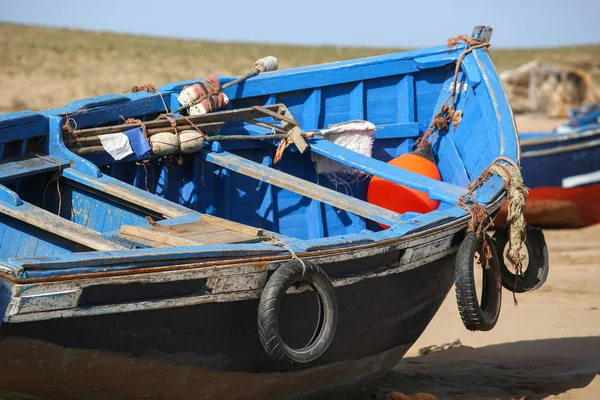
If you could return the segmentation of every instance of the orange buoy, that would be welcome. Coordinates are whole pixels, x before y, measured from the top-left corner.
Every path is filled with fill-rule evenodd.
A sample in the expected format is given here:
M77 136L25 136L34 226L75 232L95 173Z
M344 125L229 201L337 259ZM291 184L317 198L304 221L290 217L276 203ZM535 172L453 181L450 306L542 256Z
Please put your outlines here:
M427 193L413 189L373 176L369 184L367 192L367 202L399 213L412 212L427 213L438 208L440 202L429 198ZM388 162L388 164L426 176L436 180L441 180L440 173L433 159L431 148L431 144L427 144L426 146L413 152L404 154ZM390 227L383 224L378 224L385 229Z

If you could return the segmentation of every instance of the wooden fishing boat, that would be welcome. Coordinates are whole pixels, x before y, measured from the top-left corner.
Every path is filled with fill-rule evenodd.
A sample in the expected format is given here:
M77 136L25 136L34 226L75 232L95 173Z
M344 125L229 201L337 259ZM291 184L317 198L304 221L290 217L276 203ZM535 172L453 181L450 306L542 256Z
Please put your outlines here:
M438 309L456 279L472 273L475 253L486 239L466 232L471 216L457 201L476 202L493 214L506 198L502 178L493 174L466 197L467 187L498 157L518 163L519 146L510 109L486 48L492 29L479 26L465 44L261 74L224 91L229 99L229 110L202 115L194 122L221 127L220 137L235 133L251 136L270 131L275 123L294 143L274 165L278 140L214 140L195 153L157 159L136 156L116 161L105 154L85 154L77 148L86 136L72 137L75 130L110 129L129 117L150 122L167 109L177 109L180 90L196 81L168 85L155 93L143 92L82 100L42 113L24 112L0 116L0 230L3 236L0 245L0 398L123 399L248 399L347 398L362 391L392 368L421 334ZM470 329L491 329L497 320L501 294L495 258L486 274L483 304L476 303L473 279L460 280L457 295L462 318ZM433 156L443 179L437 180L386 164L393 158L411 151L451 96L450 107L464 114L446 129L430 130ZM370 175L423 192L441 204L431 212L394 212L366 201ZM356 118L376 124L371 158L319 137L304 135L307 146L302 153L302 134ZM326 174L317 174L312 158L316 155L367 174L341 187Z
M525 215L527 222L533 225L546 228L579 228L600 223L600 124L584 124L585 126L578 129L573 126L567 130L544 133L521 134L521 165L524 182L530 188ZM497 225L501 226L507 213L504 206L497 217Z

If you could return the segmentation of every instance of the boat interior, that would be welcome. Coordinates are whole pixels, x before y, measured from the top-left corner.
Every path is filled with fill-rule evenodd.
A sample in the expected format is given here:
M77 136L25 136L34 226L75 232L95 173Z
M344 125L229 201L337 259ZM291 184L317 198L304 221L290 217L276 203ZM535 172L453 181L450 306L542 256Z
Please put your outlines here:
M213 141L198 152L159 159L129 158L117 161L107 154L76 155L71 150L64 123L79 129L118 125L128 118L150 121L179 106L177 95L190 81L166 85L156 93L114 94L74 102L64 107L37 113L27 111L0 116L0 262L4 271L42 277L51 270L86 272L107 264L114 268L132 268L123 263L136 257L140 265L161 258L241 257L253 254L273 254L284 250L272 243L275 237L297 250L304 251L395 238L430 228L466 215L456 203L471 182L499 155L518 159L515 132L506 100L494 97L493 88L500 87L488 54L480 49L465 56L458 74L455 108L464 114L457 126L434 136L432 151L441 176L440 181L386 164L390 160L414 150L416 140L428 129L434 115L454 89L454 68L463 46L451 51L445 47L293 69L260 75L225 91L231 100L226 110L205 115L207 122L216 121L222 135L264 135L273 131L255 122L272 125L282 122L263 111L288 115L303 132L315 131L352 120L366 120L376 125L371 158L319 137L305 139L309 147L303 153L293 144L276 164L277 140ZM371 175L424 192L440 203L438 209L425 214L415 212L397 213L367 202L367 191ZM316 173L315 154L341 164L356 172L351 179L340 180L327 174ZM495 177L477 192L477 200L486 205L500 194L501 183ZM232 79L221 77L221 84Z

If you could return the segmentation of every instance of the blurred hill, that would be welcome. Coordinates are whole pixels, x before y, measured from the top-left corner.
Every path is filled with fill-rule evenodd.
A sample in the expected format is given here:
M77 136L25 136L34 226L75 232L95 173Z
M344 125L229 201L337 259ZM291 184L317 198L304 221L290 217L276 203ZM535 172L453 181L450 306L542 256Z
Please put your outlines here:
M404 50L396 48L362 48L323 46L316 47L245 43L230 43L168 39L76 30L51 28L0 23L0 113L26 109L37 110L64 105L72 100L109 93L122 93L135 85L151 83L158 87L169 82L201 77L211 73L222 75L236 75L247 72L255 60L266 55L274 55L280 59L280 69L382 54ZM600 45L583 46L545 49L524 49L512 50L491 48L491 53L498 71L514 68L533 59L579 68L590 73L597 85L600 81ZM440 38L440 44L444 44L446 38Z

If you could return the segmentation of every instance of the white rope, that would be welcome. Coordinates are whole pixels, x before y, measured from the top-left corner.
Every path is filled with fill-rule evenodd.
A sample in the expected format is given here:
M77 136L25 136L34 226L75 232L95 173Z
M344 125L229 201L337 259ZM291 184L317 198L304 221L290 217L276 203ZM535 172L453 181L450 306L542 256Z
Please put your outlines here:
M306 272L306 266L304 261L296 255L294 251L283 241L280 238L276 237L272 237L272 241L275 245L283 247L285 249L291 254L292 258L300 262L302 266L303 270L302 271L301 280L303 279Z
M525 238L526 226L524 215L528 190L524 183L519 169L512 165L505 165L493 164L490 168L490 172L499 176L506 182L506 189L508 193L508 208L506 221L505 225L507 226L509 235L509 248L507 256L508 260L515 266L518 275L522 275L522 256L520 253Z

